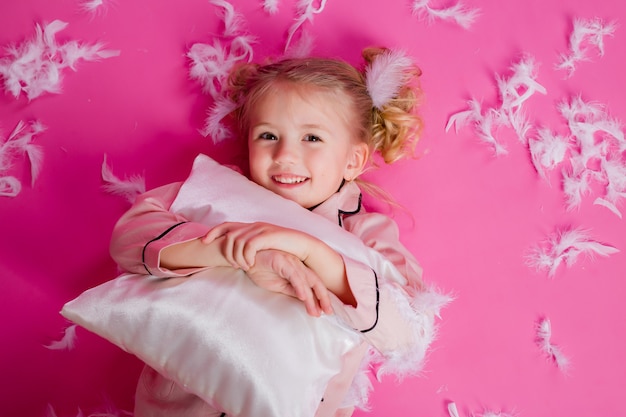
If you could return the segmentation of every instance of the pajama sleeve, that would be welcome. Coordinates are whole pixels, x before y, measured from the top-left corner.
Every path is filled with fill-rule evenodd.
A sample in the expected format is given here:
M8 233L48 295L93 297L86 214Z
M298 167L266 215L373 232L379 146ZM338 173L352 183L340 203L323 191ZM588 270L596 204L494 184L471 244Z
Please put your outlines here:
M113 230L110 248L111 255L121 268L129 272L149 274L162 277L183 276L199 271L203 268L193 268L170 270L160 267L160 251L170 245L195 239L204 235L208 232L209 228L204 225L187 221L184 217L170 212L170 207L177 195L182 183L178 182L156 188L139 196L134 204L118 221Z
M334 305L336 314L345 322L360 332L370 345L385 357L402 358L418 367L421 363L426 349L434 335L434 320L439 308L448 301L446 297L426 289L422 281L422 269L411 253L400 243L397 224L391 219L379 213L360 213L344 219L344 228L361 238L364 243L386 257L407 280L402 284L387 278L384 271L375 271L365 265L350 259L344 258L347 277L352 291L357 301L356 307L345 305ZM392 363L392 372L402 374L406 370L397 368Z

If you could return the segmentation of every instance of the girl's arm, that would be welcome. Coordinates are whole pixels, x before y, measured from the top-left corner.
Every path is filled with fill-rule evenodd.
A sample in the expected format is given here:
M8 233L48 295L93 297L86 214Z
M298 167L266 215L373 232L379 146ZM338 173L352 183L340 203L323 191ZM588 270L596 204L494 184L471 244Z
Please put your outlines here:
M177 195L182 183L173 183L149 191L139 196L133 205L118 221L113 230L110 246L111 255L121 268L129 272L151 274L158 276L184 276L210 266L229 265L216 249L218 242L213 245L201 245L199 238L207 233L210 228L201 224L187 221L184 217L171 213L169 209Z
M203 240L206 244L222 238L223 251L228 261L234 266L247 270L255 265L257 253L263 250L272 249L286 252L295 256L320 277L326 288L334 294L345 304L356 305L355 300L348 283L344 261L341 255L322 241L303 232L274 225L260 222L252 223L243 223L227 222L213 228Z
M224 255L224 238L220 237L208 242L201 240L210 229L205 225L188 221L183 217L170 212L170 208L177 195L182 183L175 183L148 191L140 196L132 207L120 219L114 228L110 249L113 259L126 271L165 277L186 276L206 268L237 265L228 261ZM247 272L253 282L265 289L297 297L304 303L308 313L316 317L323 311L329 314L332 312L328 292L317 275L300 262L294 262L286 254L267 251L260 259L259 266Z

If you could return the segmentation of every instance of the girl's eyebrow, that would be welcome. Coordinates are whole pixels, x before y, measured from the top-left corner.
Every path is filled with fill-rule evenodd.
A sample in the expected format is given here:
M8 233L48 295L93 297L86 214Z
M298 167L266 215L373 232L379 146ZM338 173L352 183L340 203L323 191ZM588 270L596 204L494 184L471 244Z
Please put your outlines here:
M313 129L322 130L328 132L328 130L324 125L316 124L304 124L300 127L307 129Z

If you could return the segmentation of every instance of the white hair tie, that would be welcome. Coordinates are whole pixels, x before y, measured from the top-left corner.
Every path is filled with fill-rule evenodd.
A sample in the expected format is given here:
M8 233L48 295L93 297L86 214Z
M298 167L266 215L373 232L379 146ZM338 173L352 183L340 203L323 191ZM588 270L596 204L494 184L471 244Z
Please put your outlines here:
M372 100L374 107L380 109L396 96L407 81L411 70L414 66L413 62L403 51L395 50L387 50L376 57L366 69L365 76L366 86Z

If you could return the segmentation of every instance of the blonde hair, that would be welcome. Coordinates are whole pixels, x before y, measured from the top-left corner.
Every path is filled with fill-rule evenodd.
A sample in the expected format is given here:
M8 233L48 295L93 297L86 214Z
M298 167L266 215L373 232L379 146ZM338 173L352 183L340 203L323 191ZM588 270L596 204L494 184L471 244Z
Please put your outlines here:
M303 58L288 58L264 65L250 63L237 65L230 74L228 88L229 97L238 105L232 114L240 133L247 133L249 126L249 116L251 108L259 101L276 82L289 82L299 85L343 92L351 101L359 139L368 144L370 155L378 152L386 163L392 163L405 156L412 155L422 129L422 121L416 112L421 100L422 93L418 83L421 72L416 65L408 75L406 84L400 88L399 93L380 108L375 108L365 83L365 68L375 60L377 56L388 50L382 48L365 48L362 53L366 65L360 71L343 60L311 57Z

